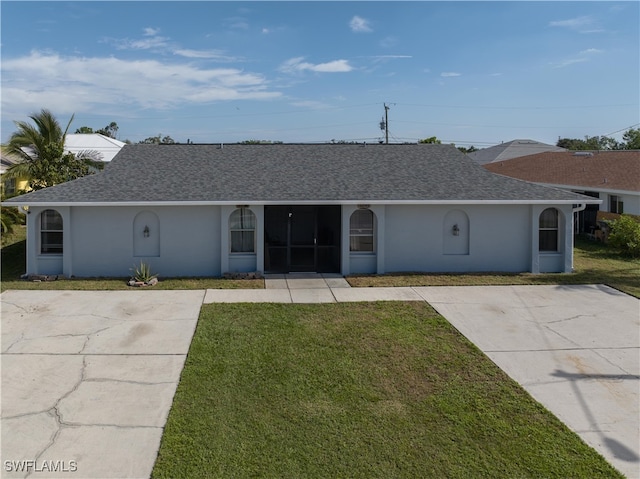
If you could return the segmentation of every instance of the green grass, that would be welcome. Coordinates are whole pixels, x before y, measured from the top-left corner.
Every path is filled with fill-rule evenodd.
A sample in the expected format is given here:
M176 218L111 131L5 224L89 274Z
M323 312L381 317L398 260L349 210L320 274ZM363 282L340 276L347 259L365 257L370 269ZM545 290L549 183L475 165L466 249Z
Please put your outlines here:
M454 274L421 274L354 275L346 277L352 287L378 287L488 285L585 284L606 284L636 297L640 298L640 259L633 259L622 256L610 247L601 243L578 238L575 243L574 254L574 273L533 274L527 273L514 274L506 273Z
M441 477L456 478L568 478L622 477L602 458L531 397L425 303L383 302L314 305L222 304L204 305L167 424L152 478L308 477L391 478Z

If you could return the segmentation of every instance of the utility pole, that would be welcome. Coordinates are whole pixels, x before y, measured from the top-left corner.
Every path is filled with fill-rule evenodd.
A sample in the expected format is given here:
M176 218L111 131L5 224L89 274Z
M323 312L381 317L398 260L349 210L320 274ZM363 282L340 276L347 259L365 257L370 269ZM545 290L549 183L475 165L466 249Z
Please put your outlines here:
M384 104L385 114L383 119L381 120L380 125L380 129L384 131L385 131L385 144L388 144L389 129L388 128L388 111L390 107L385 103Z

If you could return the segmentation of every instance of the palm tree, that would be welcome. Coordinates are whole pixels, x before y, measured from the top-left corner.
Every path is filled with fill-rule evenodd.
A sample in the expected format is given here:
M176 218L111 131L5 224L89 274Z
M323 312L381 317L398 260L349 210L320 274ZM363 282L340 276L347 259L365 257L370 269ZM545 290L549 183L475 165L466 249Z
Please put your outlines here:
M97 169L101 169L104 164L100 161L100 153L92 150L83 151L77 154L65 153L64 148L66 135L74 116L69 121L64 131L54 116L48 109L42 109L40 113L29 116L35 125L22 121L14 122L19 130L12 134L7 144L3 146L3 151L17 156L22 160L8 169L4 175L4 179L21 178L29 178L29 188L35 190L40 189L93 173Z

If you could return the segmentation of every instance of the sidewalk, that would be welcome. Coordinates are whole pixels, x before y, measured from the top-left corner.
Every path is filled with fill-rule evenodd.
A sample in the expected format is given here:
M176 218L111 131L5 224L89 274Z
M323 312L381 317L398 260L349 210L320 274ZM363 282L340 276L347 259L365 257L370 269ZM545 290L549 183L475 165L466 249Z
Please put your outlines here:
M347 281L340 274L291 273L289 274L273 274L265 275L265 289L229 290L207 290L203 303L232 303L241 302L264 303L326 303L372 301L425 301L412 287L364 288L351 288Z

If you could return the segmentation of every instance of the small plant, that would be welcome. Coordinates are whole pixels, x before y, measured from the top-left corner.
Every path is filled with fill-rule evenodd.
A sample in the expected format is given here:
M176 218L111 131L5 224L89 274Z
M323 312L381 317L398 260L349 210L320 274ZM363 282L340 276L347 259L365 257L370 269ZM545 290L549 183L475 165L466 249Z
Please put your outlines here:
M640 222L628 215L622 215L620 218L611 222L611 233L608 239L610 245L618 249L624 254L634 257L640 257Z
M131 270L132 274L132 280L137 283L143 283L148 284L157 279L157 274L152 274L150 265L145 263L141 262L139 266L135 265Z

